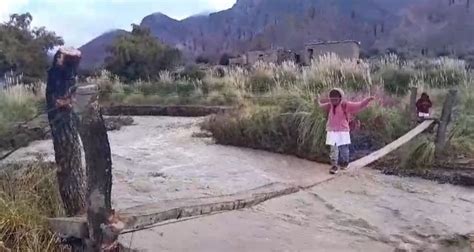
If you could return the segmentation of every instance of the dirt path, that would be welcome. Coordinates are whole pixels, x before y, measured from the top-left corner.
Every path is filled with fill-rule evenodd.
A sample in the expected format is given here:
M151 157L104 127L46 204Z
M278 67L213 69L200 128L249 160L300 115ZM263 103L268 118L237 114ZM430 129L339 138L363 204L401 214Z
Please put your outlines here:
M474 190L450 185L442 185L420 179L385 176L370 170L361 170L356 173L325 182L305 191L271 200L252 208L197 218L177 223L169 223L147 230L122 236L121 243L145 251L392 251L396 248L421 248L426 252L431 245L432 251L470 251L462 239L456 239L450 250L446 243L440 244L441 240L457 235L474 232ZM156 117L135 117L136 125L124 128L120 131L109 133L113 152L114 176L113 198L115 207L120 209L150 203L163 199L190 198L228 194L247 190L275 182L302 184L325 181L331 177L327 173L327 166L306 161L292 157L259 151L214 145L209 139L193 138L192 133L198 131L197 123L201 119ZM53 159L51 141L41 141L21 150L10 157L7 161L32 158L32 153L42 153L49 159Z

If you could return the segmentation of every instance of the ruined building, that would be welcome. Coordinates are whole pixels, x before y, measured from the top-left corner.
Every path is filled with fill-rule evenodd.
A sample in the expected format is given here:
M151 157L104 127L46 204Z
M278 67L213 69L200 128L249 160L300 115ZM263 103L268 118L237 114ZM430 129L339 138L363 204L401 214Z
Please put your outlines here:
M295 61L295 54L289 50L279 49L271 49L273 50L259 51L261 50L247 52L240 56L235 58L231 58L229 61L229 65L252 65L260 61L268 63L272 63L279 64L285 61Z
M230 65L238 65L242 66L247 65L252 65L259 61L270 63L280 64L285 61L293 61L299 64L309 65L313 59L317 59L318 57L333 53L342 59L360 58L360 42L351 40L345 41L332 41L312 43L305 44L303 52L296 53L289 50L279 49L275 49L263 51L249 51L238 57L229 60Z
M359 58L361 49L360 46L360 42L351 40L345 41L329 41L325 42L309 43L305 45L305 47L302 59L301 58L302 63L309 65L313 59L317 59L318 57L333 53L342 59L348 59Z

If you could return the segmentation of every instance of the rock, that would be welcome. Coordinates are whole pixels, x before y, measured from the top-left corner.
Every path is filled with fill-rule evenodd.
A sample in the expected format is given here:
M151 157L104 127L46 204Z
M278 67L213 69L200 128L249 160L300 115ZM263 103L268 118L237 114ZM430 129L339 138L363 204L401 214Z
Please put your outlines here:
M412 245L407 243L400 243L394 251L395 252L410 252L415 251Z
M151 183L152 182L146 181L137 181L131 184L131 185L135 190L135 191L143 193L151 192L153 187Z
M193 138L212 138L212 136L213 136L211 132L206 131L202 131L200 132L194 132L192 135Z
M159 177L166 178L166 175L162 172L151 172L147 175L150 177L157 178Z
M117 117L105 117L104 120L105 121L106 129L109 131L119 130L122 128L120 127L132 125L134 121L132 117L128 116L119 116Z

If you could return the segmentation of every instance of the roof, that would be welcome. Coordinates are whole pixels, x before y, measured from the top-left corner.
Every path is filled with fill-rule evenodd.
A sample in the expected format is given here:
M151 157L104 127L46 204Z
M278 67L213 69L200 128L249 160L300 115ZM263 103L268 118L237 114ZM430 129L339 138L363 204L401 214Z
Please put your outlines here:
M312 45L318 45L335 44L352 43L354 43L360 46L361 42L354 40L343 40L341 41L324 41L314 42L306 43L305 46Z

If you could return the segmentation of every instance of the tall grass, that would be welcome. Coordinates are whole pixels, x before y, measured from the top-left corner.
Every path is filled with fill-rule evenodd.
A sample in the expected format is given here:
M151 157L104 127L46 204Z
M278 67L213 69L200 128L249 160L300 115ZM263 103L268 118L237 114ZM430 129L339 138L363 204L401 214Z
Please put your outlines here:
M455 122L452 130L450 133L450 142L452 146L458 153L466 156L472 158L474 158L474 92L474 82L470 82L466 87L460 90L460 102L458 106L457 112L455 115Z
M303 75L304 83L311 91L318 92L323 89L326 89L334 87L338 87L355 91L364 90L368 90L372 84L370 70L370 66L368 63L358 59L347 59L341 60L334 54L331 54L319 57L312 62L311 66L303 70Z
M50 231L46 218L61 216L63 211L56 182L56 178L55 165L41 161L33 163L10 165L13 167L2 168L0 174L0 241L4 242L5 246L13 251L31 251L35 252L52 251L61 251L57 237Z
M380 147L393 141L407 132L410 128L410 119L405 112L408 101L407 92L412 85L435 96L447 93L439 88L452 87L462 88L464 111L472 110L472 96L467 90L472 90L469 73L458 60L442 59L403 62L395 56L391 55L377 61L368 63L354 60L340 60L332 54L315 60L310 67L302 68L294 67L290 64L277 65L271 64L258 64L249 71L240 69L232 70L233 78L241 81L235 87L244 93L244 97L262 93L267 95L267 99L244 103L248 106L233 115L218 115L211 118L203 127L212 132L218 143L242 146L298 155L309 159L324 160L327 150L324 144L325 128L325 115L311 102L316 93L323 93L333 87L341 87L348 91L347 97L351 100L359 100L369 95L374 95L378 98L376 104L358 115L357 119L361 121L361 129L354 133L354 147L369 148ZM462 112L451 132L451 145L455 147L457 153L473 153L472 148L474 141L471 137L472 133L472 119L469 112ZM407 155L406 162L412 166L430 165L434 158L434 144L423 138L412 144ZM441 98L435 98L435 110L440 110L443 103ZM280 84L281 74L288 80Z
M44 98L45 84L38 84L33 86L18 85L10 87L4 89L0 89L0 135L4 134L17 123L22 122L34 116L39 111L40 103Z

